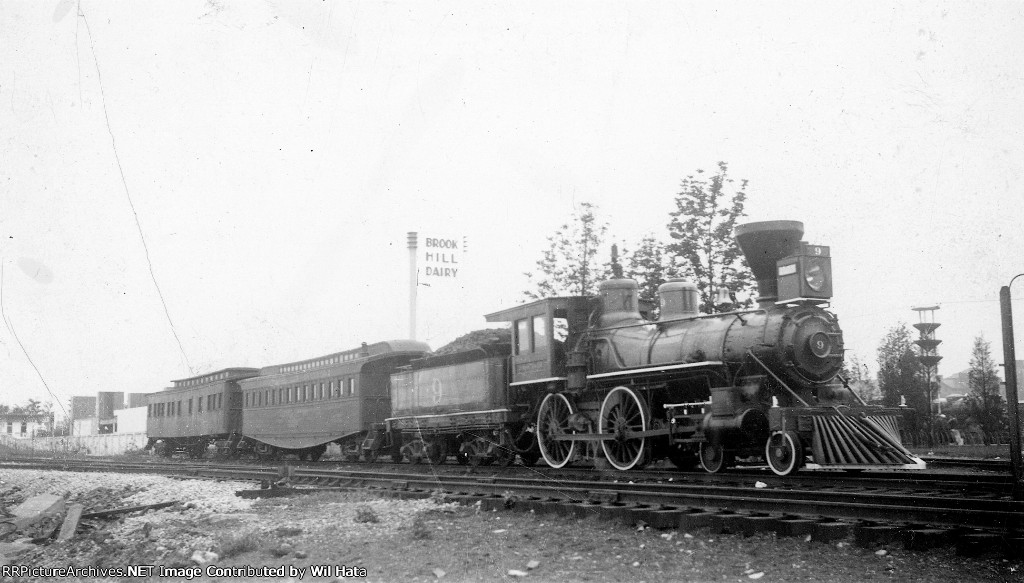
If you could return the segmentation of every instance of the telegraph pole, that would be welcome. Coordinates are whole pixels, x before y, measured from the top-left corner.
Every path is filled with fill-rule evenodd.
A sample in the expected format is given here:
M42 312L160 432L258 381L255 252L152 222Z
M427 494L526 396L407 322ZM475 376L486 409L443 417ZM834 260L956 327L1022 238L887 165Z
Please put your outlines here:
M1017 378L1012 309L1010 286L1016 278L1024 274L1020 274L1011 279L1010 284L1000 289L1000 298L1004 357L1004 371L1010 430L1010 450L1011 468L1014 486L1013 491L1014 498L1018 500L1024 499L1024 484L1022 484L1022 460Z

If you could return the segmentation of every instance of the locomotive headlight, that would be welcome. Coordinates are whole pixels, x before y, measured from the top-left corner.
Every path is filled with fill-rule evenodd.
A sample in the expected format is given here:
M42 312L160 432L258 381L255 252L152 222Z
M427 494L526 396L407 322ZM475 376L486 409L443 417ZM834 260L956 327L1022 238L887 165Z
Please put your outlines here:
M804 274L806 282L811 289L817 292L821 292L826 283L825 272L821 265L815 262L809 265Z

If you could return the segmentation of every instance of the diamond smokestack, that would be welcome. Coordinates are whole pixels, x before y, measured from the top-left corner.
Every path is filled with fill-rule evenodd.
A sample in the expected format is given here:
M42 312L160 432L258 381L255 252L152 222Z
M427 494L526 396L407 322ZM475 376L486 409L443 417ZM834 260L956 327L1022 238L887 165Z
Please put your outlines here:
M757 281L759 296L757 300L760 306L773 303L778 297L776 265L778 260L796 253L799 249L804 230L801 221L779 220L749 223L735 226L736 240Z

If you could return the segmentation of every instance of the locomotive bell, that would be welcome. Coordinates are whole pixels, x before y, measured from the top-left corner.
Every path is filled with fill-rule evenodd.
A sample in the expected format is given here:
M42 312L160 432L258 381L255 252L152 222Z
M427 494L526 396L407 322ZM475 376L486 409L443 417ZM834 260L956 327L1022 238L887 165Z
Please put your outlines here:
M658 292L660 303L660 316L662 320L673 318L695 316L699 314L699 292L697 287L692 281L678 278L669 280L658 287Z

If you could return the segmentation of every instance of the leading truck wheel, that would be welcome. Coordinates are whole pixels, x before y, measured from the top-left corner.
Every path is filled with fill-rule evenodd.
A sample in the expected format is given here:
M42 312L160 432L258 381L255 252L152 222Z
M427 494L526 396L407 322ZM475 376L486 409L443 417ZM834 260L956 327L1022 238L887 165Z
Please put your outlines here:
M721 444L716 445L709 442L705 442L701 444L699 454L701 464L708 473L718 473L734 463L734 454L725 450Z
M804 457L803 448L799 436L791 431L773 433L766 442L765 455L768 465L775 474L785 476L794 472L800 467Z
M540 452L546 463L555 468L560 468L566 465L574 456L576 447L576 441L560 440L556 438L571 434L569 426L569 418L573 412L570 402L563 394L551 393L546 396L540 406L538 414L537 436Z
M643 466L646 461L646 437L636 437L631 435L647 430L648 416L646 406L642 397L627 387L616 387L608 393L602 404L597 431L602 434L609 433L614 434L614 439L600 441L606 458L611 465L619 470L627 470Z

